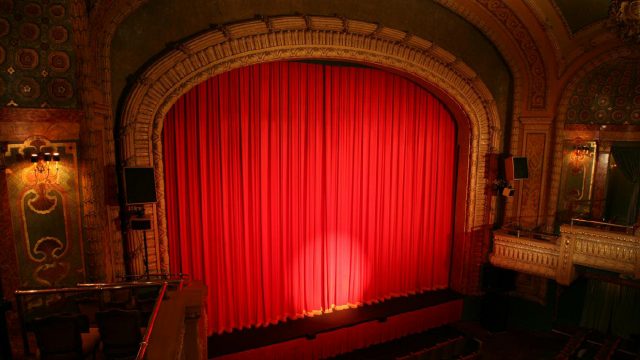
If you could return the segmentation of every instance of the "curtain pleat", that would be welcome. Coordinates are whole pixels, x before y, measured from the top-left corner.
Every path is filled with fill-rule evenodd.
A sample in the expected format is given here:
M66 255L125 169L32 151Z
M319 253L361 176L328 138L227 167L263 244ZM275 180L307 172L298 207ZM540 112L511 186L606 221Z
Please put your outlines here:
M373 68L286 62L277 62L236 69L204 81L179 99L166 116L163 133L167 218L171 270L185 272L209 286L207 305L211 333L274 323L289 318L311 315L393 297L448 287L453 215L455 124L445 106L423 88L402 77Z
M626 223L630 225L635 224L637 220L638 202L640 195L640 150L636 147L617 146L613 145L611 149L611 154L624 177L628 180L633 183L633 191L630 197L630 202L628 207Z

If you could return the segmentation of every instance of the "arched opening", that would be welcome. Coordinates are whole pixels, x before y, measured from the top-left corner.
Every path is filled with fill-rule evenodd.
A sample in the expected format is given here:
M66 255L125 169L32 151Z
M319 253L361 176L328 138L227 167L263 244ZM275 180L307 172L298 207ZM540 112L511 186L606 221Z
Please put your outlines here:
M640 118L640 112L633 106L640 103L634 93L638 82L637 78L630 75L638 72L637 55L631 54L625 47L594 59L580 68L565 88L559 101L558 118L555 127L553 170L552 182L550 188L550 200L547 206L547 229L557 229L561 224L570 222L571 218L578 217L610 221L621 224L633 224L638 220L632 216L628 219L631 209L629 196L623 196L619 206L616 199L608 198L609 186L618 187L617 193L628 194L622 189L629 185L629 194L633 194L633 186L616 180L617 171L610 172L610 168L615 166L610 155L613 148L631 146L640 139L632 130ZM612 200L616 202L614 209L610 209ZM586 153L587 157L581 156L581 152ZM614 182L609 183L610 175Z
M477 291L481 259L474 259L474 250L488 232L490 207L485 190L487 185L485 159L488 154L500 151L500 124L495 105L488 90L471 69L446 51L427 41L400 31L362 22L335 18L322 18L322 21L300 22L304 17L270 18L268 23L261 20L253 20L232 25L220 30L211 30L185 42L156 61L142 74L124 102L120 122L121 166L153 166L156 172L158 203L146 209L155 221L153 231L147 235L150 246L158 253L151 270L168 271L169 261L162 139L162 133L165 116L178 98L198 84L216 75L247 66L281 60L314 59L355 62L401 74L426 88L444 102L457 122L459 142L455 208L456 212L450 285L452 289L467 293ZM129 241L136 241L136 234L128 234ZM343 28L343 32L335 32L337 24Z

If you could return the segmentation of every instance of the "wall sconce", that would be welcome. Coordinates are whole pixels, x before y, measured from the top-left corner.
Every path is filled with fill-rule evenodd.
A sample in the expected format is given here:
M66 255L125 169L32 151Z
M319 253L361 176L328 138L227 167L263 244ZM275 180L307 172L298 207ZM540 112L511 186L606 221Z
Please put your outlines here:
M586 158L587 157L592 157L594 153L594 148L591 146L587 144L578 144L574 146L573 154L574 158L574 159L580 161Z
M60 161L60 154L57 152L49 153L51 152L41 152L37 153L33 153L30 158L32 163L34 164L33 168L35 181L35 185L46 182L51 183L50 176L57 176L58 172L58 165ZM54 171L52 174L52 167Z

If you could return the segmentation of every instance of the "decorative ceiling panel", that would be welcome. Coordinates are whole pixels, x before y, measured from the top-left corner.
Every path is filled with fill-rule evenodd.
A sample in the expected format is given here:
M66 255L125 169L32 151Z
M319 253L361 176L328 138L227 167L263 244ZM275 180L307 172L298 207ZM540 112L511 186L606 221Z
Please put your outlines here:
M11 106L33 108L47 107L60 108L74 108L78 107L75 68L76 64L72 36L72 28L69 15L69 5L66 1L54 0L29 1L25 0L0 0L0 106Z
M634 58L622 58L615 61L603 64L586 75L577 85L569 100L569 105L566 115L566 123L581 124L625 124L640 125L640 59Z

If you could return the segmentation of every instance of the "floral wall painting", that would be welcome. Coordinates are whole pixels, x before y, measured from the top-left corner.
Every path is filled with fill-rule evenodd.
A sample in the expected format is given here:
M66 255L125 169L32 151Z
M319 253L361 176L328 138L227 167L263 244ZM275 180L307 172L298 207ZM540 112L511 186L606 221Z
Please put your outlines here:
M18 263L21 288L30 288L64 286L73 285L84 280L84 267L83 263L79 206L80 202L78 180L76 142L53 142L41 137L33 137L20 144L8 144L5 155L7 184L8 190L12 225Z

